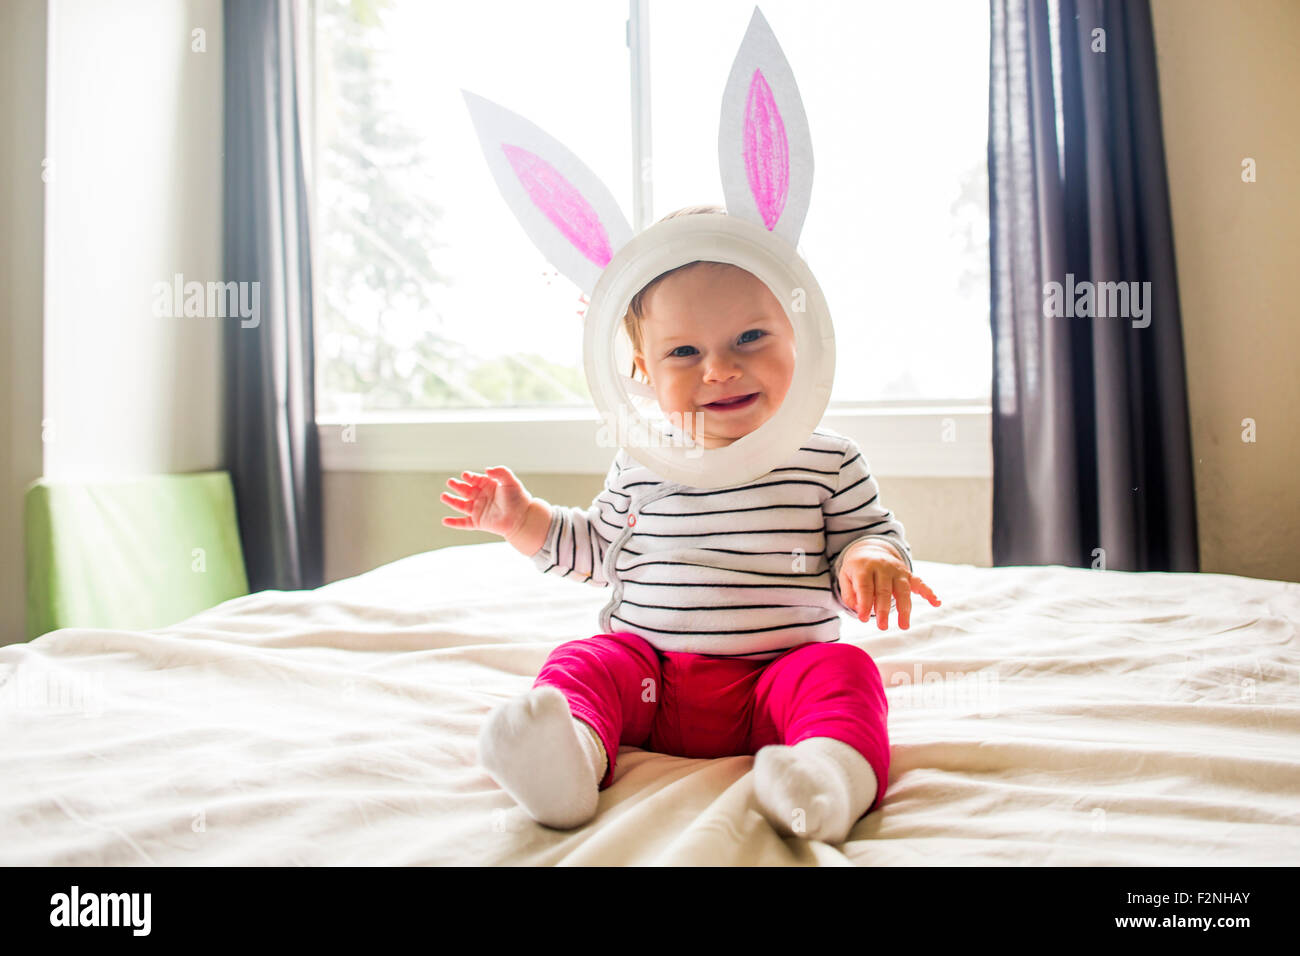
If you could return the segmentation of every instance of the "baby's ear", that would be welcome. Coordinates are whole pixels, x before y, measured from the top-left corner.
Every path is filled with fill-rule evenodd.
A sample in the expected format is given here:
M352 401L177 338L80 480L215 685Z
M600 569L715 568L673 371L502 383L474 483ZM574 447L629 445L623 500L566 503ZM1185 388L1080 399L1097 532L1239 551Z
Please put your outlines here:
M719 138L720 173L728 213L756 222L796 247L809 204L813 174L813 154L805 112L794 76L774 34L757 6L734 62L722 99Z
M527 119L469 91L462 90L485 156L500 191L531 240L554 267L590 296L602 271L616 252L631 239L632 231L612 194L599 178L567 148Z

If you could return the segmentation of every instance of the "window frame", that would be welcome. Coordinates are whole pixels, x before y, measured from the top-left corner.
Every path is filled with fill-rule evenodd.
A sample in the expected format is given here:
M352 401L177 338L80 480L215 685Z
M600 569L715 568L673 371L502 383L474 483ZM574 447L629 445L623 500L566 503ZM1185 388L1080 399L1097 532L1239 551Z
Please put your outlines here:
M315 415L324 472L431 472L456 474L466 468L478 470L502 462L503 449L515 473L606 475L616 448L602 448L593 440L601 418L594 408L543 406L533 408L507 407L487 409L410 410L360 413L356 415ZM874 473L883 476L988 478L992 476L991 399L937 399L859 402L830 402L822 425L854 440L869 458ZM631 73L633 233L646 229L652 216L652 159L647 0L630 0L626 34ZM307 0L306 67L310 150L309 173L320 170L317 113L316 0ZM308 174L310 219L317 222L315 176ZM312 243L313 285L321 271L316 266L318 243ZM313 303L321 300L313 288Z

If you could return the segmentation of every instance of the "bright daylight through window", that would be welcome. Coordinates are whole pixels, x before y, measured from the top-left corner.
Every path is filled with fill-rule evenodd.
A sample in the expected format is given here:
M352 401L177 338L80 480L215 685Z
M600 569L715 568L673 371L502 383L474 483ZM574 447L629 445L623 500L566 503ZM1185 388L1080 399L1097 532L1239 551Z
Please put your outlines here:
M467 88L533 120L576 152L611 189L632 221L632 97L626 34L629 5L608 0L459 4L404 0L316 0L316 327L318 414L324 418L400 411L591 406L582 367L583 296L548 265L520 228L490 177L461 94ZM760 7L777 32L800 85L815 152L815 180L800 248L827 296L836 330L837 370L833 403L988 400L991 356L988 320L987 114L988 8L959 0L922 0L907 4L763 0ZM735 49L753 13L753 0L649 0L652 220L685 205L723 202L717 162L718 104Z

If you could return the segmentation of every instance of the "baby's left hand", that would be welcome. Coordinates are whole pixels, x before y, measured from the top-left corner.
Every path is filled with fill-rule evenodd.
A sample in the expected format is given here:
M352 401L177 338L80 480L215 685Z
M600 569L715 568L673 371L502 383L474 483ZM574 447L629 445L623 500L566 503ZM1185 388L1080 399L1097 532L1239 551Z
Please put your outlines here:
M898 624L902 630L910 627L911 595L914 591L936 607L942 603L924 581L910 571L900 556L889 546L875 540L851 545L841 566L839 586L844 603L865 622L873 607L879 628L887 629L891 598L896 599Z

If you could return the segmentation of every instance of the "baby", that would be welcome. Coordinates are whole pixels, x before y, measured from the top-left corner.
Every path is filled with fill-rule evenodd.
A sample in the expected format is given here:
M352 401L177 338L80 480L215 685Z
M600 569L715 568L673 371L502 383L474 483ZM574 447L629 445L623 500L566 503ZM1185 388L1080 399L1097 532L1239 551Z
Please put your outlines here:
M664 480L620 449L591 508L562 508L533 497L504 465L450 479L441 500L464 514L443 519L445 525L498 533L545 572L612 590L595 636L562 644L550 654L529 692L492 709L479 736L480 763L538 823L563 829L579 826L595 815L599 791L611 785L620 744L699 759L754 753L754 788L761 812L781 834L842 844L858 819L881 803L888 780L887 703L878 667L862 648L838 641L840 608L887 629L890 609L896 605L899 628L909 628L913 592L939 607L939 598L913 571L903 527L883 505L865 460L852 440L818 427L782 466L747 484L706 491ZM760 427L779 410L794 378L795 336L786 312L764 283L738 266L694 261L658 277L634 296L624 322L633 343L635 367L653 388L661 410L705 448L722 448ZM666 216L723 211L719 207L691 207Z

